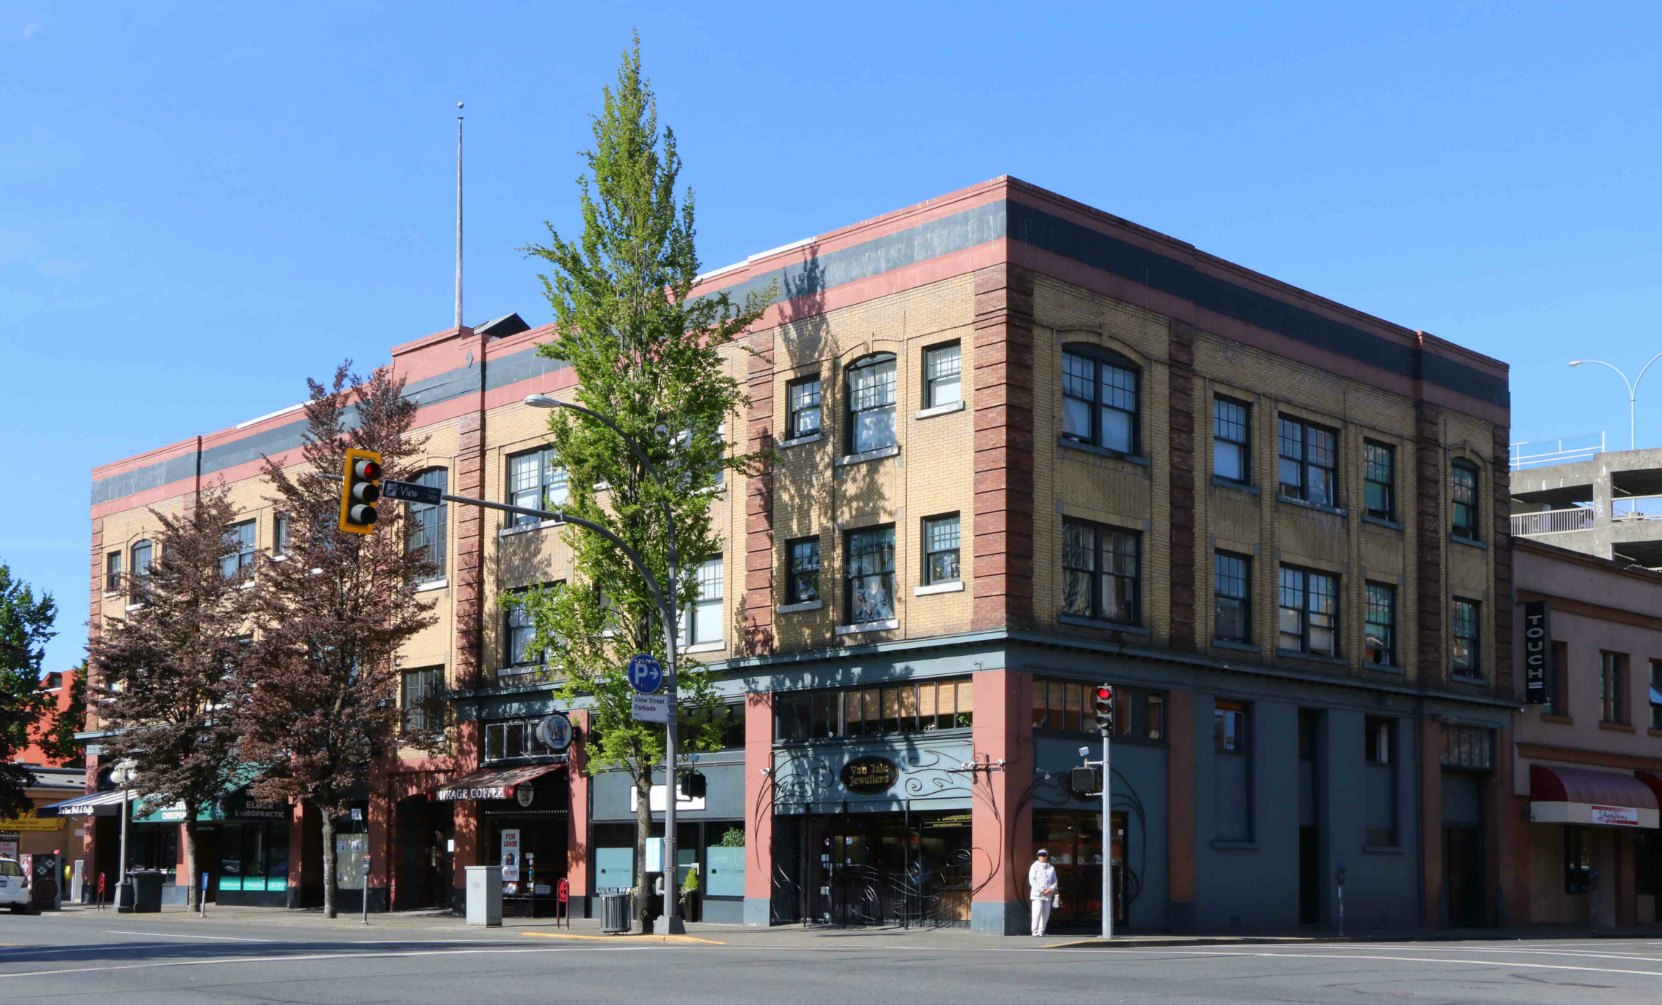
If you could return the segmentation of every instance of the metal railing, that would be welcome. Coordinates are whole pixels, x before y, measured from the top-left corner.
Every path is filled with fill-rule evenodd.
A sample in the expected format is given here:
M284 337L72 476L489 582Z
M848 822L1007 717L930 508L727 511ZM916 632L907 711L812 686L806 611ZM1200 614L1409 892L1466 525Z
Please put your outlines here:
M1613 499L1611 505L1611 514L1613 519L1622 520L1662 520L1662 494L1654 495L1626 496Z
M1512 471L1533 467L1552 465L1588 459L1606 450L1606 438L1603 432L1578 434L1552 439L1516 442L1509 445L1509 463Z
M1511 515L1511 532L1513 536L1531 536L1587 530L1593 527L1596 515L1593 509L1586 507L1577 507L1572 509L1554 510Z

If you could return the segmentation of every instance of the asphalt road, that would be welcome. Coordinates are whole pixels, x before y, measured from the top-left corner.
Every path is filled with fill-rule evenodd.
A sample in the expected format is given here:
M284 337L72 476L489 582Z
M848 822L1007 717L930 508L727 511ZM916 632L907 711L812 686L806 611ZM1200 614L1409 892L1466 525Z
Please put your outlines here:
M843 1005L908 1001L989 1005L1120 1002L1561 1003L1662 1003L1662 940L1380 943L1084 948L964 935L844 937L732 935L725 945L551 939L508 928L496 931L360 926L348 919L261 925L186 918L85 914L32 917L0 916L0 1003L104 1001L136 1005L196 1005L200 1003L373 1003L466 1005L534 1001L632 1005L640 1003L835 1003Z

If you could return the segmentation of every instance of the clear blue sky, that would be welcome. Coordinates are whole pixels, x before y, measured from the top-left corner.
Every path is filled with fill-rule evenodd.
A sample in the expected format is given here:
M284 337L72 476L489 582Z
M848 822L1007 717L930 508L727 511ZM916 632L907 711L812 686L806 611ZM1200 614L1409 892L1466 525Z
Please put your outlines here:
M698 198L702 260L710 267L1008 172L1298 286L1508 361L1513 371L1514 440L1605 430L1626 446L1626 391L1611 371L1564 364L1584 354L1636 371L1662 342L1662 3L1492 4L783 4L502 3L86 4L7 0L0 24L0 561L58 597L62 611L49 669L77 663L86 637L90 467L289 405L343 356L375 366L392 345L448 326L452 316L454 101L467 100L467 321L518 311L534 324L548 319L532 265L516 249L543 237L542 220L574 232L577 154L633 25ZM1640 385L1640 443L1662 444L1662 363Z

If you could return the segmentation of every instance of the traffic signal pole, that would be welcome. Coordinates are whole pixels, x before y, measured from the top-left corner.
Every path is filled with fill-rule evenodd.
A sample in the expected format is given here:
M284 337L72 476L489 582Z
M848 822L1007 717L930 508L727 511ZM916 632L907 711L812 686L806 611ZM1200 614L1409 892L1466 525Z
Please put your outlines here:
M1103 777L1101 788L1102 841L1101 912L1102 939L1109 940L1113 938L1112 868L1111 777L1111 728L1101 729Z

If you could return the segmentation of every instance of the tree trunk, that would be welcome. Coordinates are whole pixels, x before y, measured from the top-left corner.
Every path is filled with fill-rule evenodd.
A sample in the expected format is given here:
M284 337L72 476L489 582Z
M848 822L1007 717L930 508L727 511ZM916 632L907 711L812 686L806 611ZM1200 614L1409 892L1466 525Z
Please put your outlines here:
M187 886L187 908L194 910L200 908L200 899L203 895L197 875L196 856L198 829L198 805L190 801L186 801L184 826L185 844L185 878Z
M322 860L324 903L324 910L326 919L334 919L337 915L336 909L337 891L335 833L336 825L333 815L325 811L320 814L322 830Z
M638 932L643 935L647 932L649 901L652 889L647 858L647 841L651 827L650 791L651 787L651 765L643 765L635 779L637 794L636 822L637 826L636 849L637 879L635 901L638 906L637 919Z

